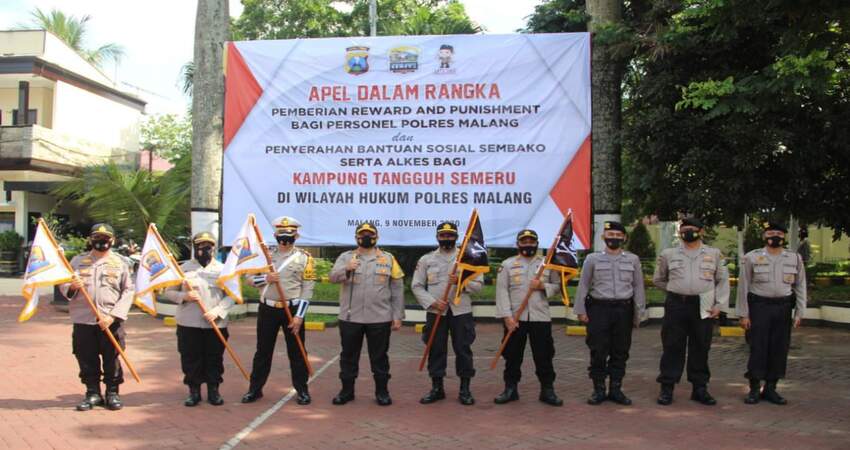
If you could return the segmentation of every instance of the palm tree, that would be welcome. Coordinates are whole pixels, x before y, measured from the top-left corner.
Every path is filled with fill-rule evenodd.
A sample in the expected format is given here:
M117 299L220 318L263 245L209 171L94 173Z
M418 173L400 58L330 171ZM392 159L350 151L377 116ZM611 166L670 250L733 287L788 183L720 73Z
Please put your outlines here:
M29 28L33 26L49 31L55 35L89 62L99 67L107 60L111 60L117 64L124 55L124 48L115 43L108 43L96 48L87 48L84 43L87 30L87 25L92 16L86 15L79 17L68 15L57 9L53 9L48 13L36 7L31 13L32 19L30 26L24 25L18 28Z

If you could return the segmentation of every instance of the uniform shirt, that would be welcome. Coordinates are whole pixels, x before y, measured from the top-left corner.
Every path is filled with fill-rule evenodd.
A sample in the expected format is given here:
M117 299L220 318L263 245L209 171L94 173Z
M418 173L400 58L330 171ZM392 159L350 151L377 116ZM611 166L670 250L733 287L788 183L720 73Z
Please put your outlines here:
M85 285L85 289L90 295L100 314L107 314L118 319L126 320L135 295L133 281L128 267L120 257L111 251L96 261L91 251L75 256L70 263L75 273L79 275ZM95 316L87 302L82 291L78 291L69 301L69 314L73 323L95 325L97 321ZM64 284L60 289L67 296L71 284Z
M496 286L496 317L501 318L513 316L519 308L529 288L530 282L535 276L539 266L545 262L542 256L536 256L529 258L517 255L503 261L499 269ZM547 322L551 321L549 306L547 298L554 295L560 291L560 273L544 270L541 280L545 288L545 293L540 290L534 290L529 299L528 306L520 317L520 321Z
M339 319L359 323L379 323L405 319L403 272L393 256L387 252L377 249L372 255L357 255L360 264L354 272L349 275L346 270L347 263L355 256L356 251L347 251L338 257L329 275L330 282L343 283L340 291L340 306Z
M588 295L595 300L620 300L633 299L635 310L635 320L639 321L645 309L645 295L643 275L639 258L635 254L625 251L615 254L610 254L604 251L589 254L583 263L573 311L577 314L587 314L585 300Z
M280 277L279 283L286 298L292 306L298 306L296 316L303 318L306 313L309 302L312 298L316 279L313 258L308 252L298 247L294 247L285 252L275 252L272 256L272 264L276 269ZM276 287L268 285L265 274L260 274L252 277L252 284L256 287L263 287L261 298L273 301L280 301L280 297Z
M766 249L762 248L747 253L743 259L738 284L736 311L739 317L749 317L747 294L752 293L760 297L775 298L789 297L793 292L796 299L796 318L803 318L807 302L805 267L801 256L788 250L783 250L781 254L774 256L769 254Z
M653 282L660 289L680 295L699 295L701 300L700 314L702 318L706 318L710 315L709 310L716 307L722 308L728 305L730 290L728 272L719 249L702 244L699 248L690 251L681 244L677 247L664 249L657 259Z
M207 310L216 314L219 318L216 322L219 328L227 328L227 316L230 310L235 303L217 284L217 280L223 267L222 263L214 259L205 267L193 259L182 263L181 268L185 275L186 279L200 296ZM176 319L178 325L186 327L201 328L213 328L204 317L200 307L193 302L186 302L185 299L189 291L183 290L183 286L174 286L165 291L165 297L178 304Z
M422 256L417 264L411 284L411 289L416 299L421 306L434 314L438 311L430 307L441 298L448 282L449 273L455 264L458 250L456 247L453 251L447 252L437 249ZM449 307L454 316L472 313L472 306L469 293L478 293L482 287L481 277L477 276L468 282L460 297L460 303L455 306L454 301L457 285L450 288L447 298L450 306L442 312L442 316L448 313Z

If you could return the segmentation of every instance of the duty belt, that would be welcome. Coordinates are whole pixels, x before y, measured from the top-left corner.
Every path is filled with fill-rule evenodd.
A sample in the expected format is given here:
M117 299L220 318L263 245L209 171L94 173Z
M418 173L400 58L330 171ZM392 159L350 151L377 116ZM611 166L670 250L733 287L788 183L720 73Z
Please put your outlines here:
M262 303L270 307L279 309L283 309L287 305L291 307L299 306L301 300L297 301L293 300L289 300L285 302L273 300L266 299L262 299Z
M618 306L628 306L632 304L633 300L632 298L624 299L601 299L590 297L588 297L589 302L595 305Z
M670 299L683 302L700 302L700 295L684 295L667 291L667 299Z
M763 304L784 305L793 303L797 298L793 295L778 297L765 297L756 295L752 293L748 293L747 297L748 303L753 304Z

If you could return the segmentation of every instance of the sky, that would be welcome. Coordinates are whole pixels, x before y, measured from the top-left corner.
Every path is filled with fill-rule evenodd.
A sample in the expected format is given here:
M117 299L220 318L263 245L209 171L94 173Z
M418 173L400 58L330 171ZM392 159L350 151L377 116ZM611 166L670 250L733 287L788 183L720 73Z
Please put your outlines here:
M30 12L37 7L46 11L55 8L76 16L89 15L87 46L95 47L111 41L124 47L126 55L118 67L106 66L104 72L119 82L121 88L135 93L149 102L146 109L148 114L176 113L181 114L187 110L190 101L180 91L180 67L193 58L194 27L196 0L155 0L133 1L99 0L3 0L0 4L0 29L9 29L31 22ZM512 33L525 25L525 19L542 0L462 0L469 16L491 34ZM241 1L230 0L231 16L238 16L242 10Z

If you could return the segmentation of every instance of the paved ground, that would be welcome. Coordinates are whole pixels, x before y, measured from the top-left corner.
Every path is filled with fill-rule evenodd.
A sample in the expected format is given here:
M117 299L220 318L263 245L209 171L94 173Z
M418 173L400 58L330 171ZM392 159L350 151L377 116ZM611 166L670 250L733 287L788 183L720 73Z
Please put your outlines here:
M337 331L308 332L307 340L315 370L324 369L310 384L315 404L303 408L290 401L271 411L289 391L289 375L281 345L276 350L276 360L264 400L248 406L237 402L248 386L233 363L226 358L225 405L185 408L174 330L142 314L134 314L128 324L128 354L142 377L142 385L130 379L121 387L126 408L118 413L100 409L80 414L72 409L83 393L70 347L70 326L67 316L45 306L28 324L15 323L22 301L21 297L0 297L0 448L219 448L229 442L239 448L454 448L564 448L568 447L677 449L686 448L850 448L850 348L846 345L850 332L819 328L802 329L794 335L788 382L781 387L790 404L784 408L766 404L747 406L741 401L746 389L742 375L747 353L741 338L716 338L711 357L714 378L711 388L720 405L706 408L687 400L688 386L678 389L675 405L664 408L653 403L658 390L654 380L660 355L659 328L654 326L637 330L625 389L636 403L631 407L585 405L590 388L585 374L587 351L582 338L563 336L563 327L556 327L556 388L566 403L562 409L539 404L529 354L519 402L503 406L494 405L491 398L501 390L501 372L486 369L501 333L495 324L480 324L474 349L479 372L472 385L478 404L465 408L455 401L457 378L446 380L450 398L436 405L418 405L418 399L430 385L426 374L415 372L423 345L411 326L393 335L391 358L393 376L390 386L395 404L382 408L373 403L371 376L361 376L356 401L341 408L329 403L338 388ZM231 324L231 341L246 365L250 366L254 344L254 318ZM256 425L265 412L267 420Z

